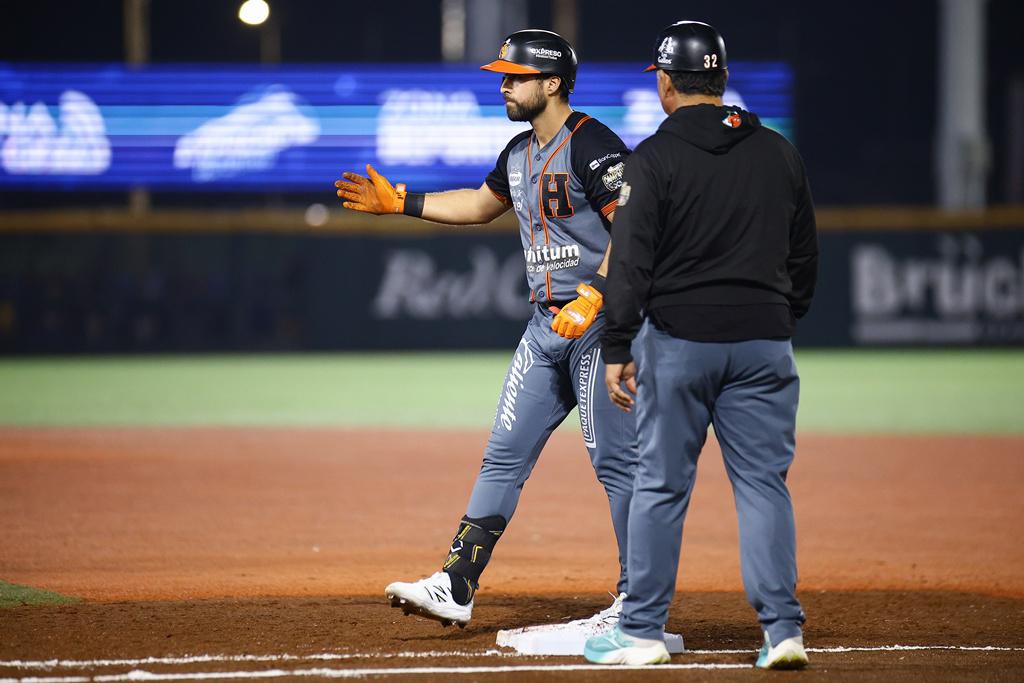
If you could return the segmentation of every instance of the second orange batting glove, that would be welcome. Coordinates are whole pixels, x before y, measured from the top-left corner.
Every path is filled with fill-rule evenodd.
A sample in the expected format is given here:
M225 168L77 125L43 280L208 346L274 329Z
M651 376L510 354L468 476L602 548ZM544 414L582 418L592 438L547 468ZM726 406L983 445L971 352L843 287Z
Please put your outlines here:
M582 336L594 321L603 304L603 294L591 284L582 283L577 286L576 291L580 296L567 304L557 312L551 324L551 329L564 338L576 339Z
M399 184L395 187L383 176L378 173L370 164L366 167L368 178L349 172L342 173L345 180L336 180L337 196L343 199L342 206L349 209L375 214L403 213L405 208L406 188L405 184Z

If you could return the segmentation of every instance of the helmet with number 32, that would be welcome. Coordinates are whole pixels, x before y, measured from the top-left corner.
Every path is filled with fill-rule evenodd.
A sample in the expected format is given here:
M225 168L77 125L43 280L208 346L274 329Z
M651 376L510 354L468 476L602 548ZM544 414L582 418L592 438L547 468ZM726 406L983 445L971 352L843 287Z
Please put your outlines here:
M671 71L701 72L726 70L727 66L726 50L724 40L715 28L705 23L694 21L680 21L664 28L659 34L654 46L652 62L644 71L661 70Z

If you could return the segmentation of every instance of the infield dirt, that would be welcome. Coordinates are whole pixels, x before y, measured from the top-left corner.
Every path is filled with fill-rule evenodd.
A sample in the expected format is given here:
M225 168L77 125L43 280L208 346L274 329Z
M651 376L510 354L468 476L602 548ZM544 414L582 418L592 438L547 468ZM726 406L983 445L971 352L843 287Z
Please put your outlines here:
M497 629L579 617L606 606L616 570L608 510L577 434L555 433L525 491L519 512L495 553L470 627L453 631L389 610L380 592L390 579L415 579L437 569L464 508L486 436L480 433L249 429L0 429L0 579L86 598L84 605L17 607L0 613L0 659L11 660L256 653L304 655L327 652L358 654L343 666L424 666L425 660L379 657L409 651L465 651L467 655L430 657L430 666L516 665L539 660L488 656ZM901 437L804 435L789 479L797 511L801 595L808 613L807 638L811 647L904 645L1024 647L1024 547L1017 532L1024 513L1024 439L1007 437ZM740 592L735 514L717 446L709 439L685 530L679 590L668 627L684 633L688 650L754 650L759 638L757 625ZM883 651L812 653L816 673L872 679L1019 680L1024 672L1024 649L1005 651ZM749 663L750 653L714 653L677 656L672 662ZM717 670L688 673L723 680L749 676L749 671ZM594 672L559 674L613 681L626 674ZM0 677L43 674L0 666ZM487 674L524 680L553 672Z

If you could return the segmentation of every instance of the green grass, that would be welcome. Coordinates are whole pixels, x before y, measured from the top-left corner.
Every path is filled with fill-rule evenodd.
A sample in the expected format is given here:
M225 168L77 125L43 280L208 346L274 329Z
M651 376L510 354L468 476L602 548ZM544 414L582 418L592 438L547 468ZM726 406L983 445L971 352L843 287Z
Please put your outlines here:
M1006 350L933 351L904 350L900 351L798 351L797 360L801 378L801 398L798 420L800 430L888 433L967 433L1024 434L1024 351Z
M144 426L234 425L453 428L487 428L492 418L509 353L338 354L12 359L0 360L0 425L37 426ZM797 356L803 384L798 426L802 431L900 433L983 433L1024 434L1024 351L1009 350L973 351L800 351Z
M41 359L0 361L0 424L39 425L196 425L352 426L479 427L489 424L507 359L495 354L312 354L294 355L181 356L83 359Z
M28 605L38 605L71 604L80 602L80 599L30 587L8 583L0 580L0 609Z

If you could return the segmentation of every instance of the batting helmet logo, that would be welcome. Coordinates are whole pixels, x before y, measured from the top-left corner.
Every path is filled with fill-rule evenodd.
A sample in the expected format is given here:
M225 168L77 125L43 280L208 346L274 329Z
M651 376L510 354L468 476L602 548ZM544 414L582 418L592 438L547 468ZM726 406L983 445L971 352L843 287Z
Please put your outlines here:
M505 59L508 53L511 40L507 39L501 47L498 54L498 59Z
M665 37L658 49L658 63L671 64L676 47L676 40L670 37Z

